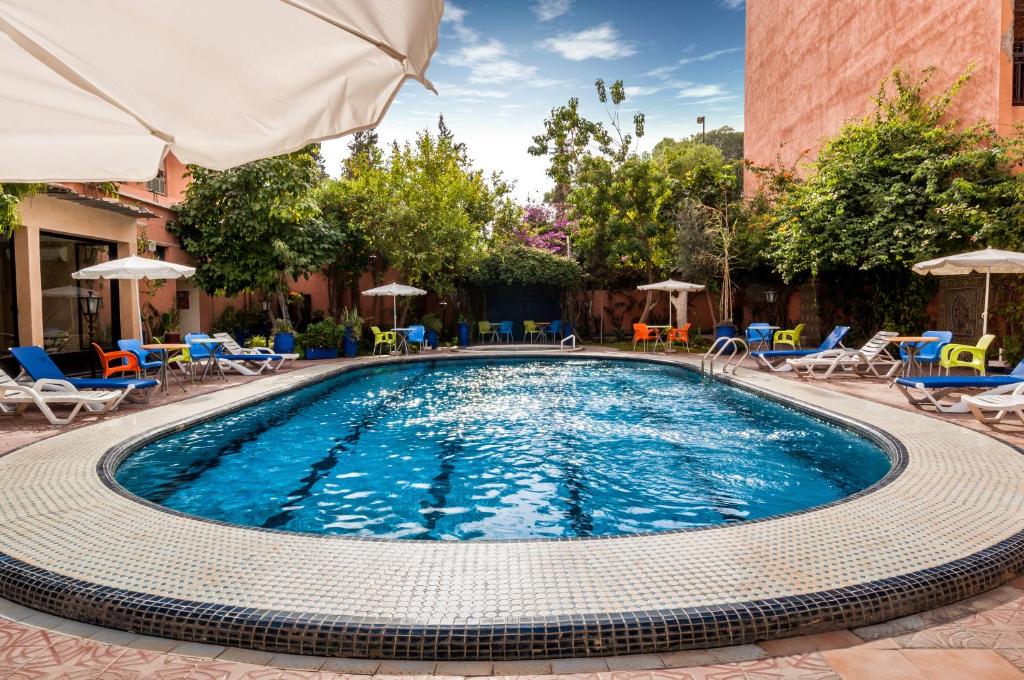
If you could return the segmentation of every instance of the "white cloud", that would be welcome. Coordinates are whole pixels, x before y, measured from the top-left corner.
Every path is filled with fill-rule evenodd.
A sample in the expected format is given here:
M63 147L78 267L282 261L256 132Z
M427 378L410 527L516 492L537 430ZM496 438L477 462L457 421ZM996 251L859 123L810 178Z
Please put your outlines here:
M446 2L442 19L442 24L450 26L459 40L466 42L472 42L478 39L478 33L466 25L465 21L468 11L449 2Z
M681 58L674 64L657 67L645 73L644 75L665 80L669 78L684 65L700 62L704 62L714 60L721 56L742 51L743 47L733 47L731 48L716 50L699 55ZM689 52L693 51L693 46L691 43L683 52Z
M530 7L533 12L541 22L546 22L563 15L569 12L573 4L573 0L538 0Z
M632 44L621 40L618 30L610 23L605 23L579 32L562 33L555 37L546 39L540 42L539 46L543 49L557 53L572 61L581 61L591 58L611 60L632 56L636 51Z
M705 84L703 85L693 85L680 89L676 96L679 98L705 98L718 97L727 94L720 84Z
M662 79L667 79L672 76L673 73L679 69L679 65L668 65L655 68L645 73L644 75L651 77Z
M742 51L743 47L735 47L731 48L717 50L694 57L685 57L676 62L680 65L684 65L697 62L701 62L713 60L720 56L741 51Z
M474 84L499 84L517 81L524 81L533 78L537 72L537 67L512 60L496 60L482 62L471 66L468 81Z
M467 87L463 85L453 84L435 83L440 96L451 96L478 99L502 99L510 96L510 92L504 90Z
M625 93L628 98L647 96L652 95L667 89L668 85L664 85L660 86L625 86Z
M720 5L725 8L731 10L736 10L741 9L745 7L745 0L720 0Z

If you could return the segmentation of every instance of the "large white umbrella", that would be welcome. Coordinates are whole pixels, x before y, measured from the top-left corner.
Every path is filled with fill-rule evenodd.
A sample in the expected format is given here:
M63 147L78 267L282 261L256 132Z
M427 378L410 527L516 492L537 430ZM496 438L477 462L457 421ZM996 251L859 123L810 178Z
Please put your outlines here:
M0 12L0 181L71 181L148 180L155 176L164 155L170 150L181 161L219 170L301 148L310 143L377 126L405 80L414 79L433 90L425 74L436 45L444 0L176 0L170 3L133 0L2 0Z
M686 293L704 290L705 286L701 285L669 279L664 281L638 286L638 290L648 290L665 291L669 292L669 326L672 327L672 293L677 292Z
M393 328L397 327L397 297L425 295L427 291L417 288L396 283L392 283L364 291L362 291L362 295L371 296L391 296L393 299Z
M943 257L919 263L913 266L913 272L924 275L966 275L974 273L986 273L985 286L984 309L982 317L983 326L982 335L987 334L987 328L990 293L990 274L1024 274L1024 254L1011 251L1000 250L989 247L983 250Z
M158 260L149 259L136 256L131 256L121 259L100 263L72 273L72 277L77 280L88 279L132 279L133 306L142 325L141 305L139 301L138 280L143 279L153 280L185 278L190 277L196 272L194 267Z

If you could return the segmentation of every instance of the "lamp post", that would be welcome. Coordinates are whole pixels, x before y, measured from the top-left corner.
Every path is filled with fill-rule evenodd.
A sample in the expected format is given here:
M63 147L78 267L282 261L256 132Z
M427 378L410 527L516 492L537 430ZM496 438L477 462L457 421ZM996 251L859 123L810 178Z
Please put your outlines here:
M92 350L92 346L94 339L95 325L102 299L95 296L94 291L89 290L87 297L78 297L80 312L86 321L88 329L90 360L90 376L96 378L95 356Z
M705 116L700 116L696 118L696 122L702 126L702 134L701 139L703 145L705 142L706 129L705 122Z
M446 301L441 301L439 305L441 309L442 331L442 342L446 336L446 311L448 304Z
M764 290L765 299L770 308L771 317L770 321L775 322L775 307L774 307L777 295L775 291L771 289Z

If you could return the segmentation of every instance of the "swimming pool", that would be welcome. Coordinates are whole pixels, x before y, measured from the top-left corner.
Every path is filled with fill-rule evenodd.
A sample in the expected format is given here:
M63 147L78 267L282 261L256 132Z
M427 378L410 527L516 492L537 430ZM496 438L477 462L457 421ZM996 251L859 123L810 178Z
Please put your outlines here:
M385 538L451 540L590 537L702 527L795 512L834 501L869 487L889 471L890 461L880 448L856 434L742 390L716 382L702 382L693 371L651 362L523 358L404 363L359 369L158 440L130 455L117 471L117 481L134 494L174 510L214 520L279 530Z

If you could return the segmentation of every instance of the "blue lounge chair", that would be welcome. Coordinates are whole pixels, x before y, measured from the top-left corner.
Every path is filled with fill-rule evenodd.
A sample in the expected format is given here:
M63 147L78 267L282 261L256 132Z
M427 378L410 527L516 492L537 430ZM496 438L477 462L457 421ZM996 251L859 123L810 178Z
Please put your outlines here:
M1024 381L1024 358L1009 374L997 375L984 375L901 377L894 382L911 404L918 406L931 405L939 412L948 413L968 413L969 405L961 400L954 403L942 401L951 393L967 390L984 390L983 394L988 395L1010 393Z
M123 339L117 341L118 348L123 351L128 351L135 355L139 364L143 371L143 376L147 370L160 370L162 363L158 354L142 348L142 342L137 339Z
M235 354L223 351L217 351L216 358L222 369L230 369L247 376L258 375L268 368L273 368L282 361L282 357L278 355L252 354ZM207 361L210 355L209 345L194 342L199 339L211 339L207 333L190 333L185 336L184 342L189 345L189 353L192 362L196 364Z
M64 381L77 389L88 390L120 390L124 393L121 399L128 398L132 401L143 403L147 401L154 388L159 386L159 381L152 379L120 378L79 378L66 376L42 347L35 346L11 347L11 353L19 363L23 373L35 381L46 379Z
M915 359L917 363L922 365L927 364L931 370L940 363L943 348L952 341L953 332L947 331L942 331L928 330L923 333L921 337L933 337L937 340L926 343L916 343L920 346L917 352ZM905 343L900 343L900 357L905 363L910 359L905 348Z
M808 349L766 350L751 352L751 356L762 366L776 372L786 372L794 370L786 361L788 359L808 356L842 347L841 341L849 331L849 327L843 326L837 326L816 349Z

